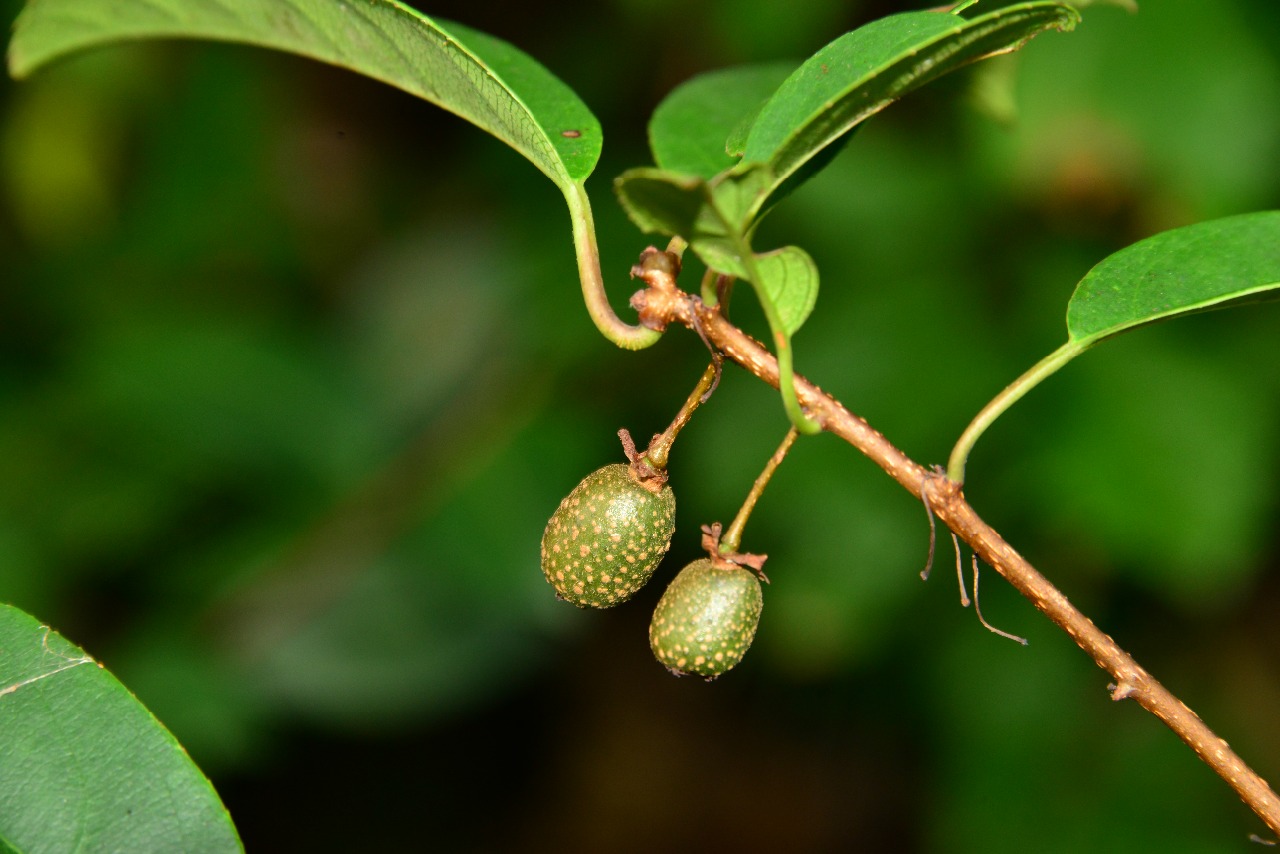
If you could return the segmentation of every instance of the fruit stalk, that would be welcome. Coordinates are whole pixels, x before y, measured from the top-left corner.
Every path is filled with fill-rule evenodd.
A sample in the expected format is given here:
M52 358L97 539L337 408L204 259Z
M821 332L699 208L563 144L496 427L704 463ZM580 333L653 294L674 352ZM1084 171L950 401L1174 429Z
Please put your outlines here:
M779 447L775 451L756 480L734 519L720 541L720 553L725 554L737 552L740 546L743 530L756 504L778 467L786 456L798 435L797 429L792 425Z
M661 470L666 468L671 447L681 429L687 425L696 409L707 400L717 384L720 371L719 359L715 358L702 374L690 395L673 420L663 433L654 438L644 455L645 460L655 469Z

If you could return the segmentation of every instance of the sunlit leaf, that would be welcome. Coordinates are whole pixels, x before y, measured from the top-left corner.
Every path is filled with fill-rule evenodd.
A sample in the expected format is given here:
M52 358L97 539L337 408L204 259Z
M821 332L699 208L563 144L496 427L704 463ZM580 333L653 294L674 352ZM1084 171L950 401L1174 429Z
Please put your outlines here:
M8 55L10 73L19 78L64 55L103 44L147 38L191 38L235 42L280 50L340 66L391 85L450 110L519 150L562 189L589 176L598 159L602 141L599 123L573 91L533 59L507 43L457 24L438 22L395 0L149 0L140 3L115 0L34 0L19 15Z
M14 851L170 851L237 852L242 850L231 820L210 784L167 730L110 674L93 659L22 611L0 604L0 791L0 835Z
M742 161L769 165L779 183L859 123L919 86L981 58L1015 50L1036 34L1051 29L1070 30L1080 18L1071 7L1055 2L1034 2L1009 6L969 20L943 12L908 12L878 20L834 40L808 60L781 85L760 112L748 136Z
M1163 232L1120 250L1095 266L1078 285L1068 305L1067 322L1070 341L1085 346L1146 323L1254 299L1280 298L1280 211L1268 211L1224 218Z
M650 144L656 165L667 170L710 178L733 166L741 154L741 146L756 114L768 98L795 68L795 63L772 63L736 67L702 74L678 86L656 107L649 125ZM737 140L731 139L736 129L744 134Z

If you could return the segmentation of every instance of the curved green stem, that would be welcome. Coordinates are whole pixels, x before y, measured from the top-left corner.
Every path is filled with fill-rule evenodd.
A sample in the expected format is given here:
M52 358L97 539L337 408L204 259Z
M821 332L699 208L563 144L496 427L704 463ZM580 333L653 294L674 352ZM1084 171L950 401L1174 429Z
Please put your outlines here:
M705 272L700 285L700 294L704 303L709 306L714 306L718 304L718 299L716 287L716 283L721 276L712 268L708 267Z
M722 554L736 553L740 547L743 530L756 504L777 468L785 457L798 436L798 429L792 425L784 439L755 481L748 495L733 521L720 540L720 550Z
M967 459L976 441L999 416L1035 386L1085 350L1088 345L1073 341L1068 341L1039 362L1008 386L982 409L965 430L952 451L948 462L947 477L953 482L963 484Z
M703 373L695 387L667 429L654 439L643 455L653 468L661 470L666 468L670 449L680 431L690 420L694 411L707 399L719 372L719 364L714 360Z
M666 251L676 256L678 260L682 261L685 250L688 248L688 243L682 236L677 235L670 237Z
M641 326L627 324L618 317L609 303L603 281L591 208L584 186L580 183L573 183L564 190L572 221L575 247L584 301L591 318L601 333L610 341L622 348L636 350L652 346L661 336L660 332Z
M775 330L775 347L779 370L779 389L783 398L784 408L794 428L808 435L815 435L823 430L821 423L807 417L804 413L799 401L795 386L794 371L792 364L792 355L789 339L783 332Z
M784 409L793 427L807 435L814 435L822 431L822 424L806 417L799 402L795 387L790 338L785 330L774 304L758 290L759 301L773 335L779 371L779 390L783 399ZM760 288L762 283L753 251L745 238L739 238L738 242L743 264L751 282Z

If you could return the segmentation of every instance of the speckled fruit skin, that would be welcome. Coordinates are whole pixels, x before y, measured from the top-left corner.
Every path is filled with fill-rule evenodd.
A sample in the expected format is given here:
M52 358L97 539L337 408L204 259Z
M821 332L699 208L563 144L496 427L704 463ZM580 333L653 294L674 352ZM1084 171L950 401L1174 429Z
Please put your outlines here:
M664 484L656 494L636 480L627 464L619 463L602 467L585 478L559 505L544 531L541 547L541 569L560 597L580 607L607 608L627 600L647 582L669 548L674 529L675 501L671 488Z
M713 680L738 664L753 641L762 609L762 594L760 582L754 573L741 567L720 568L704 557L686 566L670 584L656 607L650 626L650 645L658 661L675 673L682 675L696 674Z

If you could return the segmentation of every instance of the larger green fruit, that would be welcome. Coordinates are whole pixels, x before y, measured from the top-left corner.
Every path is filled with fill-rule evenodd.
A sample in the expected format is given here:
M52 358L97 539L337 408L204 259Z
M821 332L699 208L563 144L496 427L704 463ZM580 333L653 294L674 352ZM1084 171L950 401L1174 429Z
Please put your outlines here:
M737 566L723 568L704 558L687 565L670 584L655 609L649 633L651 647L658 661L679 675L696 674L713 680L738 664L753 641L762 609L761 583L753 572Z
M607 608L627 600L647 582L669 548L674 528L675 498L669 485L643 484L626 463L607 465L587 476L560 504L545 528L541 546L541 569L560 597L580 607Z

